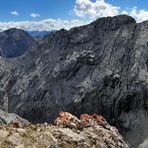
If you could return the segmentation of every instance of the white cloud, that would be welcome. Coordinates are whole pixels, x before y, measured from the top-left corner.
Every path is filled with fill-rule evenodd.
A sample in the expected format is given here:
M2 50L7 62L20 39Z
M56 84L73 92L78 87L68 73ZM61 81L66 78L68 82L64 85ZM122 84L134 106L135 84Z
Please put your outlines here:
M95 19L102 17L119 15L120 14L125 14L130 15L136 19L138 23L146 20L148 20L148 10L143 10L145 9L138 10L137 6L130 9L127 9L125 10L117 6L111 5L113 4L108 3L104 0L76 0L75 3L75 5L73 11L75 15L81 18L88 18L85 20L90 20L88 22L79 19L68 21L70 20L54 19L48 19L40 21L20 21L16 22L12 21L6 22L0 22L0 25L1 31L6 30L12 28L17 28L25 30L39 30L37 31L46 30L58 30L63 28L68 29L72 28L73 27L84 25ZM36 17L40 17L40 14L36 13L34 13L30 14L30 16L35 18ZM20 14L16 11L12 11L11 14L16 16Z
M148 20L148 10L143 10L145 9L138 10L137 6L130 9L125 10L120 7L112 5L113 4L108 3L104 0L94 0L96 1L88 0L75 0L75 5L73 11L76 16L81 17L87 17L92 20L102 17L113 16L121 14L125 14L129 15L133 17L138 21L136 22L141 22L147 20Z
M114 6L108 3L107 3L103 0L97 0L94 2L93 2L90 0L76 0L75 3L74 10L74 14L80 17L84 17L88 16L89 18L94 19L101 17L112 16L118 15L119 13L120 7Z
M34 29L34 31L39 30L37 31L46 30L58 30L63 28L68 29L69 29L76 26L80 26L85 24L87 23L79 20L70 20L72 21L57 19L58 20L54 19L45 19L47 20L37 21L27 21L13 22L15 21L7 22L0 22L0 25L1 31L6 30L12 28L18 28L20 29L33 31Z
M128 15L128 12L125 10L124 9L121 13L121 14L125 14Z
M18 16L20 14L16 11L11 11L10 14L16 16Z
M129 15L130 15L136 19L138 21L136 22L141 22L147 20L148 20L148 11L143 9L139 10L138 11L137 7L134 7L134 9L133 7L129 13Z
M30 16L34 18L39 17L40 17L40 14L36 13L31 13Z

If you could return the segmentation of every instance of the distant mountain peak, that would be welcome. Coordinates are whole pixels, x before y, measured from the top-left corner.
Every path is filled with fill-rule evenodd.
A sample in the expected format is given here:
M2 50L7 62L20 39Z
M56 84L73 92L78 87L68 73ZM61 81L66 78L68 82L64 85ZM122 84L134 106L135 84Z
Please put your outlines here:
M40 37L50 34L51 32L55 32L57 30L45 31L47 30L43 31L27 31L29 34L30 35L33 37Z
M15 57L20 56L33 45L34 40L28 33L23 30L14 28L7 30L3 32L0 32L0 55L3 57Z

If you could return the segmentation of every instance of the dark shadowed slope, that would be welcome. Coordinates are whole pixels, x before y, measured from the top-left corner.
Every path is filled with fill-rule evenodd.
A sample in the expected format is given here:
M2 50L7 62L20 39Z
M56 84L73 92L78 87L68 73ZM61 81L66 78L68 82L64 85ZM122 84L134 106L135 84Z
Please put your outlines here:
M10 29L3 32L0 32L0 55L3 57L12 57L10 58L20 56L27 50L31 47L34 41L35 40L24 31L19 29L13 29L15 28L11 29Z

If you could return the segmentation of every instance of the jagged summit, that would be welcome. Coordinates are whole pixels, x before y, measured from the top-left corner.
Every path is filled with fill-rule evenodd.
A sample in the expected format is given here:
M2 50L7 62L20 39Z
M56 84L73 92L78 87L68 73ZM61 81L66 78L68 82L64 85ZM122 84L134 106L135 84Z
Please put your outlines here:
M135 25L136 21L136 20L130 16L126 15L117 15L119 16L110 17L106 17L100 18L90 24L97 26L97 27L101 27L102 29L104 28L113 29L113 30L118 28L119 27L123 26L121 25L126 25L134 23Z
M21 29L15 28L10 28L10 29L3 31L8 34L9 32L9 34L18 32L22 33L23 31L25 34L25 31Z

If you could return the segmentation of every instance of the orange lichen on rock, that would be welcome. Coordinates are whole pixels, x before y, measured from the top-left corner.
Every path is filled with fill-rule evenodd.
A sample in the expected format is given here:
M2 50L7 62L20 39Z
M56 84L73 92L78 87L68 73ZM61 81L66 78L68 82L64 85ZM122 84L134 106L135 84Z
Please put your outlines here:
M67 112L61 112L60 111L59 116L55 121L54 123L57 125L65 124L68 120L69 122L71 118L71 114Z
M96 120L98 124L104 126L102 127L106 127L107 122L103 116L99 115L98 115L95 113L92 115L95 120Z
M19 121L15 120L13 120L8 124L16 128L20 128L20 124Z
M86 122L90 122L91 119L92 121L92 116L91 116L87 114L81 114L80 119L81 121Z
M2 125L0 125L0 129L3 129L5 127Z
M82 122L86 122L92 124L93 124L94 120L95 121L100 125L104 127L106 127L107 122L103 116L99 115L98 116L95 112L93 115L83 114L81 114L80 119Z
M61 112L60 111L59 116L54 122L55 125L66 126L71 127L75 127L76 129L76 126L79 122L78 118L71 114L67 112Z
M62 117L60 118L64 117L66 117L64 116L70 113L66 112L60 112L59 115L59 117Z
M80 129L82 129L89 126L100 125L104 127L105 129L107 126L107 122L103 116L99 115L98 116L95 112L93 115L83 114L82 113L79 120L76 116L75 116L67 112L60 112L58 117L55 121L54 124L58 126L67 127L75 128Z

